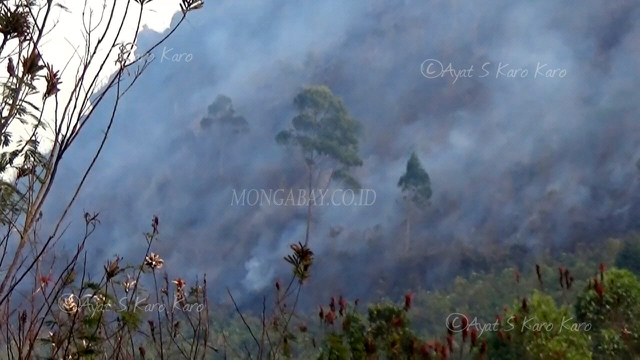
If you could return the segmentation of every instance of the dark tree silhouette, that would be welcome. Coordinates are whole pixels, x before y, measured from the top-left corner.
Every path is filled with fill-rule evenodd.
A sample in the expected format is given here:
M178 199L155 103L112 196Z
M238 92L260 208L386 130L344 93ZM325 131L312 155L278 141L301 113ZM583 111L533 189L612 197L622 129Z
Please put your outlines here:
M408 160L405 174L400 177L398 184L404 196L403 197L407 206L406 233L406 250L408 251L410 243L410 226L413 218L418 210L427 206L432 195L431 185L429 176L422 166L415 152L413 152Z

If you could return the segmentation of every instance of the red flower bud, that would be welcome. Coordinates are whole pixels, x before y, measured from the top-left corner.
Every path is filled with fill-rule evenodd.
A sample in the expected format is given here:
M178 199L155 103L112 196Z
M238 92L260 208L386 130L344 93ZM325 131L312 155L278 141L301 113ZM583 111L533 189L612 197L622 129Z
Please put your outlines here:
M414 294L410 292L411 293L406 294L405 297L405 305L404 307L405 311L408 311L411 307Z
M431 358L430 353L430 347L427 345L423 345L421 348L422 358L426 360L428 360Z
M471 331L471 347L475 347L477 343L478 335L477 329L474 327Z
M346 310L347 303L345 299L341 296L339 298L339 303L338 301L339 307L339 312L341 316L344 316L344 314Z
M335 316L335 312L330 312L326 314L325 319L328 324L332 325L334 322Z
M487 353L488 346L487 345L486 341L483 340L480 351L481 355L483 355Z

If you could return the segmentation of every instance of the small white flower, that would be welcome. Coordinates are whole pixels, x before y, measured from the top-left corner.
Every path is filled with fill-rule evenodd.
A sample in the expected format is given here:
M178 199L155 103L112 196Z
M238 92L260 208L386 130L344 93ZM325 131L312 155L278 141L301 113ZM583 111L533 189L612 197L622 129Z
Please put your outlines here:
M68 313L75 313L78 309L78 305L76 301L74 296L70 296L62 299L62 310Z
M145 257L145 265L153 269L158 269L162 268L164 261L157 254L153 253L151 253L151 254Z
M133 279L128 275L127 274L127 279L122 285L126 293L127 293L135 286L136 282L137 281Z

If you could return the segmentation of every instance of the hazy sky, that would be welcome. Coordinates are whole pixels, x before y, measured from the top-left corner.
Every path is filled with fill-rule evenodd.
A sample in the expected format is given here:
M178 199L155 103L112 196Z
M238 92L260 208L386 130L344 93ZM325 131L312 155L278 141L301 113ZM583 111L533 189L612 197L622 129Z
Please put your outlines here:
M80 58L79 54L83 54L86 48L83 27L83 19L94 28L98 24L101 14L105 14L103 23L95 30L92 40L95 44L103 30L112 5L117 5L114 21L121 20L128 1L130 5L120 40L128 42L133 38L140 7L134 0L112 0L106 1L88 0L86 7L83 0L61 0L53 2L61 6L54 6L49 16L47 32L42 41L40 50L43 54L44 61L52 65L54 69L62 72L59 99L67 99L75 79L76 73L80 66ZM146 4L142 19L142 29L149 29L161 32L165 30L169 25L171 17L179 10L179 0L159 0ZM112 53L112 58L106 64L103 74L104 80L116 70L115 61L118 51ZM108 51L108 46L112 43L113 36L110 42L108 37L99 51ZM20 126L17 122L10 131L16 132ZM45 114L53 111L51 104L46 109ZM95 70L87 72L90 78L95 75ZM38 104L39 96L32 99ZM43 10L40 15L41 20L45 14ZM0 66L7 66L3 62ZM96 61L97 65L102 61Z

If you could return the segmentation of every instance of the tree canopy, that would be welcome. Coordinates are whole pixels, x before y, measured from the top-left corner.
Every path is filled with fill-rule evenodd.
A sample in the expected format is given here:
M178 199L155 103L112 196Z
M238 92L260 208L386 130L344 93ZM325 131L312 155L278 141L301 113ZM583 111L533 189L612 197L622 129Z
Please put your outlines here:
M346 107L340 98L334 95L327 86L311 86L301 91L294 99L294 104L297 110L297 115L292 119L290 129L284 130L277 134L276 141L280 144L290 144L298 146L303 154L306 165L311 169L322 167L326 163L333 171L332 178L344 181L348 186L359 187L360 183L351 175L351 169L362 165L362 160L359 155L359 136L361 132L361 124L350 116Z
M248 123L244 117L236 115L232 104L232 100L227 96L219 94L216 98L213 103L208 106L208 114L200 122L201 128L206 129L213 127L211 126L218 125L222 130L227 130L234 134L244 133L249 131Z
M416 204L420 206L425 205L432 195L431 182L428 174L422 166L415 152L413 152L408 160L405 174L400 177L398 185L408 198Z

